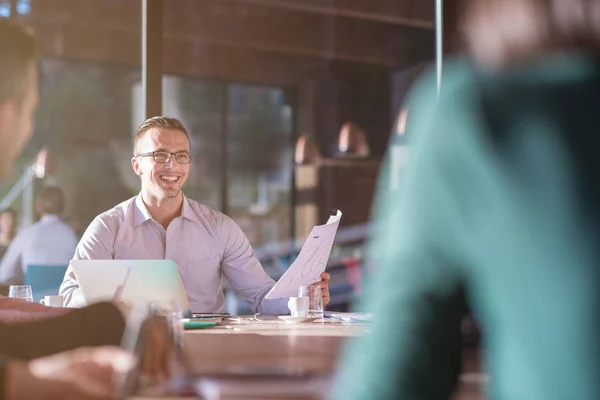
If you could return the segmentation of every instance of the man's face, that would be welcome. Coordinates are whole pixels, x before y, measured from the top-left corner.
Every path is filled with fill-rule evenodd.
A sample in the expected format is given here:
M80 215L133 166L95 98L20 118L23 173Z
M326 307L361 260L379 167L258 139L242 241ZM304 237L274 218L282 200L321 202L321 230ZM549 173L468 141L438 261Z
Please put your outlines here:
M24 99L9 98L0 104L0 143L3 151L3 155L0 159L0 179L7 179L12 173L15 161L20 155L25 145L30 138L34 127L34 113L38 103L38 78L37 71L33 62L29 67L27 83L28 89Z
M132 158L132 165L136 174L141 177L143 191L159 200L163 200L171 198L175 198L180 194L182 187L186 181L189 173L190 164L181 164L176 161L174 155L171 155L170 160L165 163L156 162L152 156ZM161 151L172 153L185 152L190 153L190 145L186 135L182 132L178 130L152 128L145 133L137 144L136 154L140 154Z

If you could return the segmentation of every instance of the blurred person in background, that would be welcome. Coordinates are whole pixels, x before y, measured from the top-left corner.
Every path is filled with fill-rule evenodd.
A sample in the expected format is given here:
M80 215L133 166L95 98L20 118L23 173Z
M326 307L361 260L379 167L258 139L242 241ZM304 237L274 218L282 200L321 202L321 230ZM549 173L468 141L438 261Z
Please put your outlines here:
M126 306L109 303L101 303L79 310L56 309L11 298L0 297L0 386L0 399L16 399L23 400L45 398L76 399L108 399L116 397L114 372L128 368L133 361L131 355L115 347L84 348L65 351L82 346L120 345L128 310ZM33 114L38 102L37 47L33 32L23 25L4 19L0 19L0 131L0 147L3 152L0 162L0 180L10 176L16 159L31 135L33 128ZM147 344L143 368L151 373L169 373L169 367L167 359L168 349L164 335L157 335L155 329L150 329L150 340ZM25 320L36 320L28 323L21 323Z
M17 220L18 218L16 210L12 208L7 208L0 213L0 258L3 257L16 234L17 230Z
M36 212L42 217L38 222L21 230L14 238L0 264L0 282L22 282L28 265L67 265L74 254L78 239L73 228L66 223L61 217L65 204L64 194L61 188L57 186L46 186L40 190L36 200Z
M375 233L372 258L378 266L360 307L377 314L366 337L352 341L342 358L334 397L341 399L449 399L458 382L461 355L460 322L465 310L465 297L482 326L486 371L490 374L489 399L506 400L600 399L600 162L600 118L600 0L474 0L469 2L464 26L471 57L445 62L441 93L437 99L435 74L422 79L410 96L407 132L411 143L411 158L402 173L399 192L382 183L379 198L380 212L393 223L381 224L381 231Z

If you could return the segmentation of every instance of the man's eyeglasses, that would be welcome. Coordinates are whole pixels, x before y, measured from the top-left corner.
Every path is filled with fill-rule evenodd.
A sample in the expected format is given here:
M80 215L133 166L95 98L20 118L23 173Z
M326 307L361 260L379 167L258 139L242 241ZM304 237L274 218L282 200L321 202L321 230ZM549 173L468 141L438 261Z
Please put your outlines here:
M160 163L167 163L171 160L171 156L175 156L175 161L180 164L186 164L190 163L191 159L191 154L185 151L175 153L171 153L166 151L153 151L155 152L150 152L138 154L136 157L147 157L152 156L155 162Z

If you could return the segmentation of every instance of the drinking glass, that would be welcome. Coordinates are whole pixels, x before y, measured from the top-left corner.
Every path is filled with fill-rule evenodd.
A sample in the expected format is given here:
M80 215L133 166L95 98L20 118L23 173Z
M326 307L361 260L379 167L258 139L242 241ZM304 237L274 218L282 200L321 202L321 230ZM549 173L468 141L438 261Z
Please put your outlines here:
M9 288L9 297L21 299L29 302L33 302L32 288L28 285L11 285Z
M324 310L322 296L321 285L312 285L308 286L304 285L300 285L298 291L298 297L309 297L309 309L308 316L322 319L324 315Z
M321 286L319 285L308 286L309 308L309 316L321 319L324 317L324 310L323 303Z
M306 285L300 285L298 289L298 292L297 297L308 297L308 286Z
M175 345L180 347L183 343L183 314L177 302L151 302L149 306L150 315L156 317L164 317L168 325L170 334Z

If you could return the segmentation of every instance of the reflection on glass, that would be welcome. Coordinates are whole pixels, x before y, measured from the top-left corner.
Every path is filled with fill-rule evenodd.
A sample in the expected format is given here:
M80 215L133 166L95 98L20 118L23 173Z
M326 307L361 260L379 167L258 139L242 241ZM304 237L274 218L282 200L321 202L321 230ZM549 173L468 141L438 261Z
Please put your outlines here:
M139 189L139 182L131 171L131 143L132 87L139 79L139 70L105 64L93 64L49 58L44 58L40 64L40 101L36 118L36 129L29 151L37 151L41 147L47 147L58 161L56 179L66 193L67 203L66 217L80 231L86 228L95 216L137 193ZM25 153L23 159L30 159L34 155Z
M233 84L229 86L228 141L228 214L241 226L255 249L267 244L290 239L291 230L292 153L292 121L291 110L285 101L285 92L281 88Z
M190 166L190 174L184 190L187 196L201 203L218 210L222 210L222 180L223 176L222 145L223 136L222 111L222 84L220 83L169 75L164 75L163 80L163 114L181 119L190 134L192 159Z

